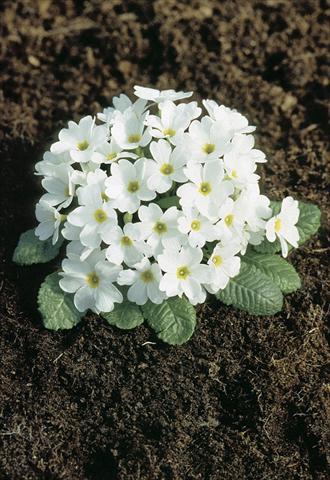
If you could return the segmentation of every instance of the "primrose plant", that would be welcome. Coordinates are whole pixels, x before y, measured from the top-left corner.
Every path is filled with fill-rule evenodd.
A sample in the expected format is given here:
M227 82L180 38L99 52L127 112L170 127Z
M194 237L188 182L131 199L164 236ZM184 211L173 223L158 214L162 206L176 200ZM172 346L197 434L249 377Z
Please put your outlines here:
M296 248L316 233L320 223L320 211L315 205L299 202L288 196L282 202L270 201L259 189L258 164L266 162L265 154L254 147L253 128L242 114L210 100L204 100L201 107L194 101L186 101L193 94L169 90L162 91L136 86L134 103L124 93L113 99L113 104L95 117L86 116L77 123L71 121L59 132L58 139L35 166L45 192L36 206L37 227L22 234L12 259L20 265L48 262L62 252L66 255L57 271L47 276L39 291L38 303L45 327L53 330L73 328L88 310L100 315L110 324L123 329L131 329L146 321L163 341L173 344L182 344L192 336L196 322L195 305L204 303L209 293L227 305L232 305L253 315L272 315L282 310L283 294L291 293L300 287L300 279L293 266L284 259L292 248Z

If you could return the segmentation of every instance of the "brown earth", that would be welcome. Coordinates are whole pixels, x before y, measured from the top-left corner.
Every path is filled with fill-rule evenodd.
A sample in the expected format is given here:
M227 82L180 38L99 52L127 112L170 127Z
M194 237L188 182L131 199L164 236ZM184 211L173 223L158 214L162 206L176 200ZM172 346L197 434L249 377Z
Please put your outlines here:
M0 79L1 221L0 446L0 479L214 480L327 479L329 384L325 378L329 351L326 341L328 244L326 226L328 149L326 91L329 79L327 63L329 5L325 0L147 1L3 0L0 4ZM264 168L266 192L275 200L287 195L319 204L323 212L323 228L318 236L290 257L303 279L303 289L286 298L283 312L274 317L254 318L214 301L200 308L198 329L189 344L176 348L159 343L146 326L127 333L108 327L103 320L91 315L71 332L55 333L44 330L36 306L36 292L46 273L52 272L53 265L19 268L10 259L20 233L35 224L33 209L41 190L32 169L53 136L69 119L92 113L109 104L112 96L122 91L129 93L135 84L197 91L197 98L211 97L246 114L252 124L257 125L257 143L266 153L270 162Z

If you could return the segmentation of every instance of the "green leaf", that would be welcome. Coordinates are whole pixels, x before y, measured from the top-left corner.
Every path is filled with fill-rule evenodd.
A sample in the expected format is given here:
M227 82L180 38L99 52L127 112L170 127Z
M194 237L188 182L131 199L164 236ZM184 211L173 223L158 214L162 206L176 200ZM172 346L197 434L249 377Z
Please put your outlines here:
M13 255L13 261L20 265L29 265L41 263L45 263L53 259L58 255L63 239L62 237L55 245L52 245L51 239L42 242L35 234L34 228L21 234L18 244Z
M254 266L246 263L242 261L240 273L237 276L230 280L227 286L224 290L220 290L215 296L227 305L231 305L242 310L246 311L252 315L272 315L278 312L282 309L283 301L283 296L278 286L266 275Z
M269 242L266 238L258 245L253 245L252 248L257 252L263 254L274 254L281 251L281 246L279 240L277 239L273 242Z
M269 277L281 290L284 294L292 293L301 287L301 283L300 278L294 267L283 258L278 255L261 254L251 251L244 256L244 262L254 266Z
M321 212L319 208L314 204L309 203L299 202L299 207L300 211L299 218L297 223L297 227L299 232L299 245L304 244L312 236L317 232L320 226L320 222Z
M180 207L179 198L176 196L172 196L170 197L166 197L153 201L157 204L163 209L165 209L169 208L173 206Z
M196 323L196 313L194 307L185 298L171 297L159 305L154 304L150 301L142 307L143 313L148 323L156 332L158 337L165 342L174 345L180 345L186 342L192 335L194 331Z
M73 296L61 290L59 285L60 275L57 273L52 273L46 277L39 290L38 297L38 307L43 319L43 323L46 328L51 330L70 329L76 325L82 318L83 314L78 311L74 305L72 297Z
M121 329L132 329L140 325L144 322L144 318L142 314L141 310L138 305L128 301L124 301L124 302L120 304L116 304L114 310L110 312L105 313L101 313L102 317L105 318L110 325L114 325Z

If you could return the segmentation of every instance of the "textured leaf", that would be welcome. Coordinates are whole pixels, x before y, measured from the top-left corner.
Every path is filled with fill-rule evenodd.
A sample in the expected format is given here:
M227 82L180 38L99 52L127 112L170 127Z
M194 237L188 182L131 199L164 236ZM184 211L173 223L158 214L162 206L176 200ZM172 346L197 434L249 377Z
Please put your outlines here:
M73 302L72 295L66 293L60 288L59 283L60 277L58 273L52 273L46 277L39 290L38 297L38 307L43 319L44 326L50 330L70 329L80 321L83 314L76 309Z
M196 323L196 313L194 307L185 298L171 297L159 305L149 302L144 306L142 308L144 316L149 324L156 332L158 337L165 342L174 345L180 345L187 341L192 335L194 331Z
M53 259L58 255L63 240L61 237L55 245L52 245L51 239L42 242L35 234L34 228L21 234L18 244L13 255L13 261L20 265L29 265L41 263L45 263Z
M106 313L101 313L102 317L105 318L110 325L114 325L121 329L132 329L140 325L144 322L144 318L142 314L141 310L138 305L128 301L124 301L124 302L120 304L116 304L114 310L110 312Z
M298 221L297 226L299 233L299 245L301 245L317 232L320 226L320 222L321 212L319 208L314 204L309 203L299 202L300 215Z
M224 290L220 290L215 296L227 305L232 305L253 315L272 315L278 312L282 309L283 301L283 296L279 288L270 278L255 267L242 261L240 273L237 276L230 280L227 286Z
M176 196L172 196L168 197L166 197L153 201L157 204L163 209L165 209L169 208L173 206L180 207L179 200L180 199Z
M300 278L294 267L283 258L278 255L261 254L251 251L244 256L244 262L253 265L269 277L281 290L284 294L292 293L301 287L301 283Z

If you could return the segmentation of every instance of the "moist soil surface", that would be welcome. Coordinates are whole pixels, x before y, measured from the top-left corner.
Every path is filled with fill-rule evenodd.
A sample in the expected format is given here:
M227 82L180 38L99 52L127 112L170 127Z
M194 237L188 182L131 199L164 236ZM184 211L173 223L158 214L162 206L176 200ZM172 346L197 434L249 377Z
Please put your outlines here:
M328 162L326 89L330 78L326 63L328 45L327 2L313 0L215 1L75 1L28 0L0 2L1 39L0 44L1 257L0 408L0 479L199 480L326 479L329 421L329 386L325 372L330 353L326 342L327 292L327 196L326 173ZM97 111L110 104L112 96L121 92L131 93L134 84L196 91L196 99L212 98L244 113L257 128L256 141L269 160L262 170L264 189L273 200L289 195L318 204L323 212L323 227L318 235L289 257L302 277L303 289L286 297L283 312L273 317L253 317L212 300L198 309L198 327L192 339L180 348L163 345L145 325L128 332L118 331L92 313L73 330L55 333L44 329L36 305L36 294L44 276L55 269L55 264L22 268L12 264L11 257L21 232L35 225L34 206L42 190L32 170L57 133L68 121Z

